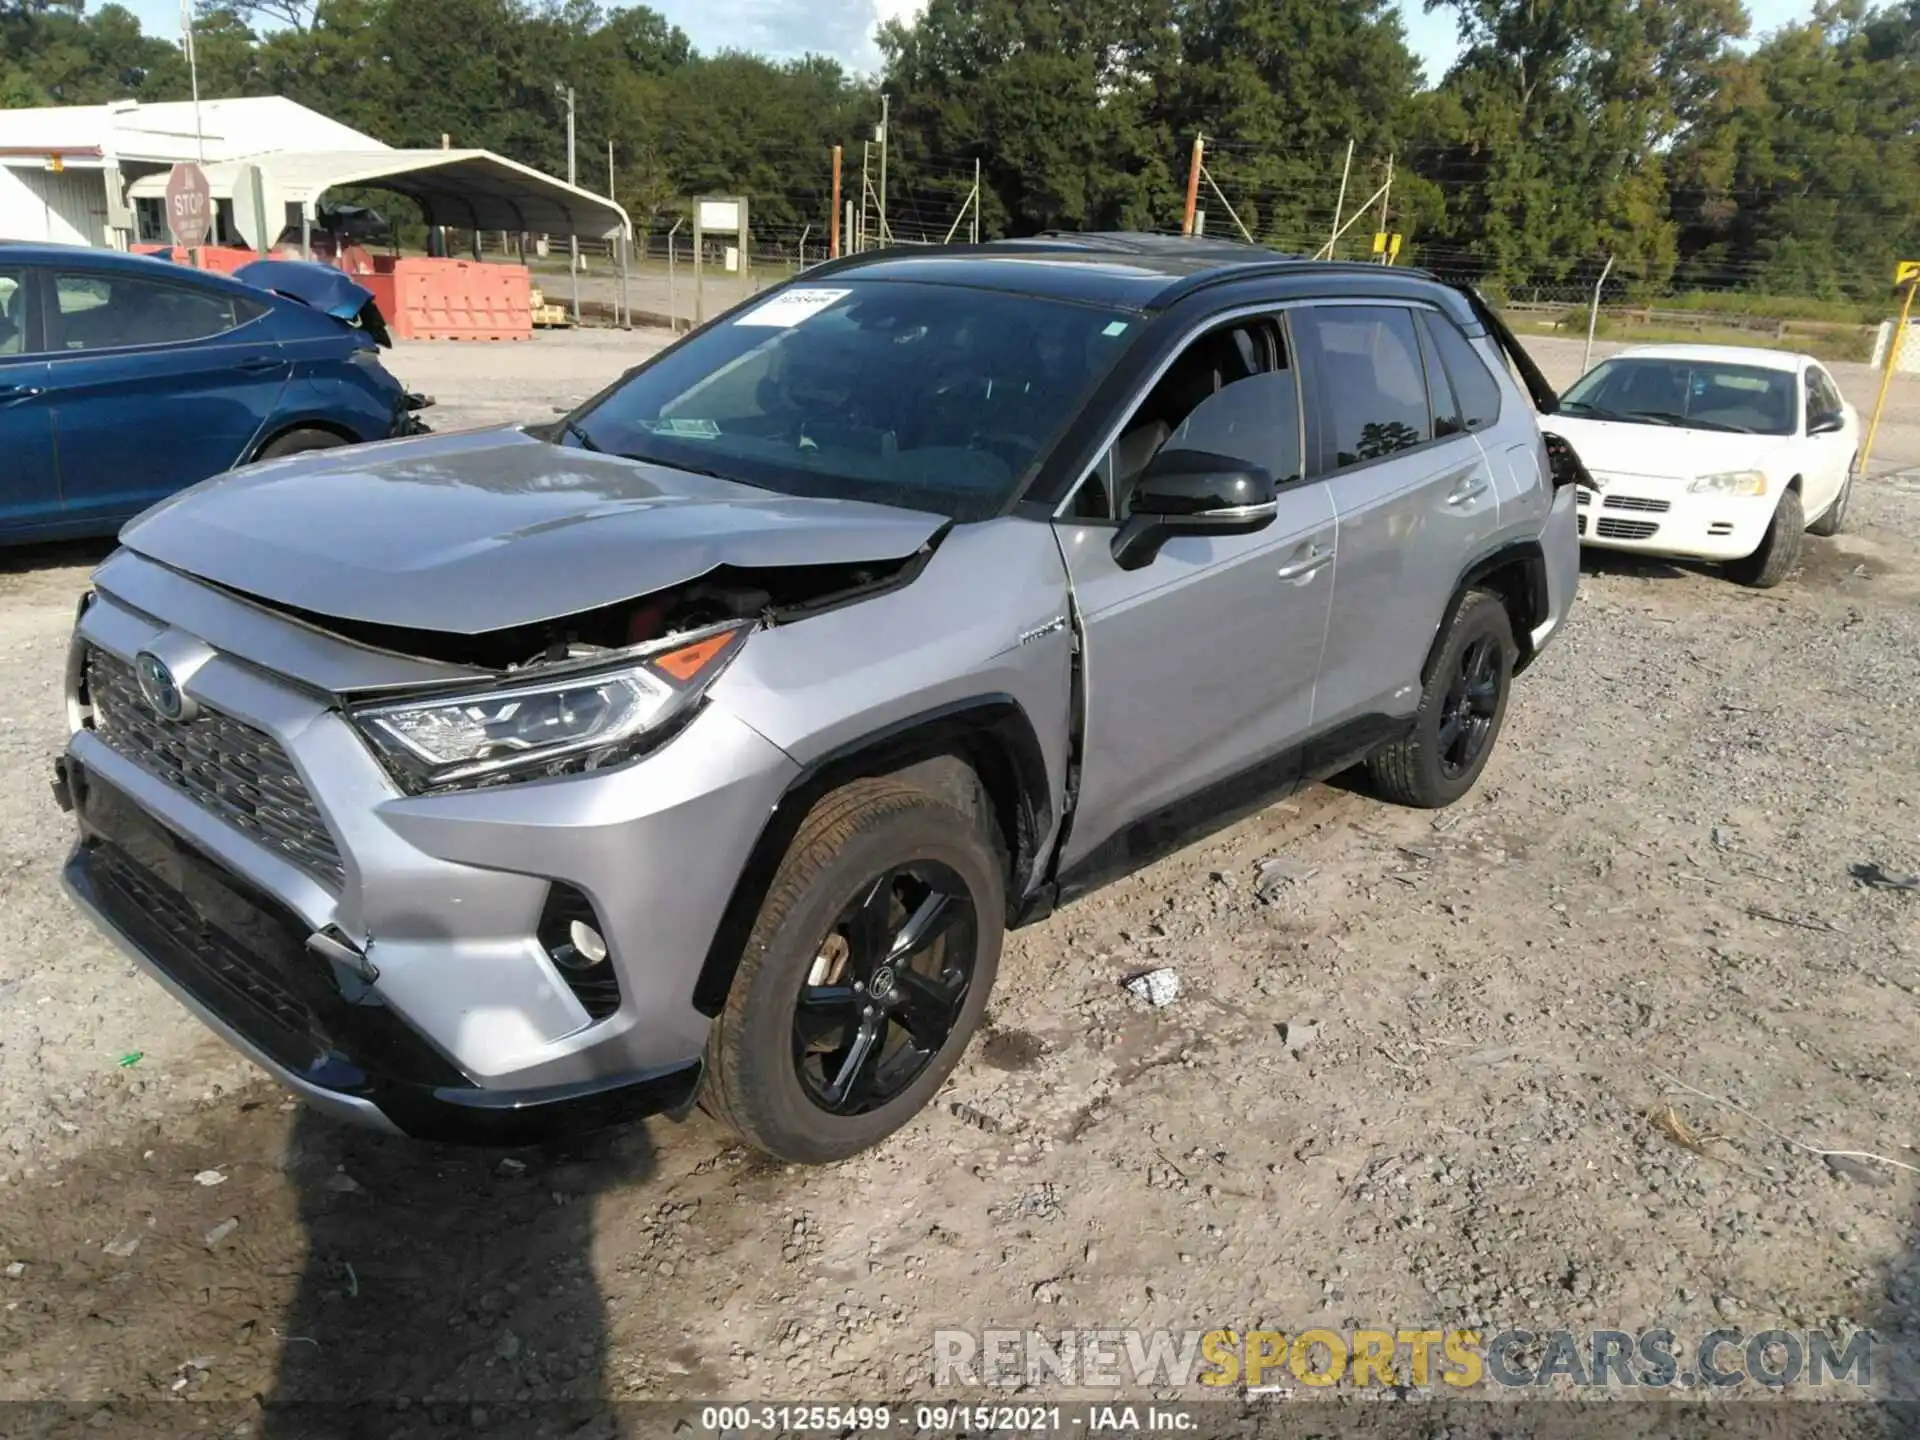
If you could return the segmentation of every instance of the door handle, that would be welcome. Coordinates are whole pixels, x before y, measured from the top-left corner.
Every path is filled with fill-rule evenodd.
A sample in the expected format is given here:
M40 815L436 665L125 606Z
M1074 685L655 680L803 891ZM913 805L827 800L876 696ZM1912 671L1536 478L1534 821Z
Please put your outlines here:
M276 357L254 357L239 362L235 368L245 373L262 373L280 368L284 362Z
M1446 498L1446 503L1451 506L1463 505L1484 494L1489 488L1489 483L1484 476L1476 474L1450 492Z
M0 385L0 403L32 398L45 393L42 387L23 385Z
M1333 548L1313 545L1304 553L1277 568L1276 573L1278 578L1290 580L1310 575L1332 561L1335 552Z

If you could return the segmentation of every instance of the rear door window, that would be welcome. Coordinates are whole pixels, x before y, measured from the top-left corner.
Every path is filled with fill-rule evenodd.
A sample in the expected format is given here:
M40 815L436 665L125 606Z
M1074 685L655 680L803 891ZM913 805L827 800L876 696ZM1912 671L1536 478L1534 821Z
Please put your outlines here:
M86 273L67 272L54 276L54 350L67 352L188 343L220 335L263 313L264 307L235 296L106 272Z
M1397 305L1311 306L1292 312L1292 321L1316 371L1323 425L1322 460L1326 468L1336 470L1370 462L1426 443L1435 438L1425 375L1413 313Z

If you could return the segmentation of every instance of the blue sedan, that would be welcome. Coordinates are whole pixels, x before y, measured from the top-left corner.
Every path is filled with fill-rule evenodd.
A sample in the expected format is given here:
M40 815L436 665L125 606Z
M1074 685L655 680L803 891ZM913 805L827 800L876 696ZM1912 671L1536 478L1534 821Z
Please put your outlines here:
M188 485L254 460L419 432L413 413L421 404L379 363L386 330L369 293L338 271L305 262L258 261L230 279L155 259L73 247L0 242L0 544L114 533L126 519Z

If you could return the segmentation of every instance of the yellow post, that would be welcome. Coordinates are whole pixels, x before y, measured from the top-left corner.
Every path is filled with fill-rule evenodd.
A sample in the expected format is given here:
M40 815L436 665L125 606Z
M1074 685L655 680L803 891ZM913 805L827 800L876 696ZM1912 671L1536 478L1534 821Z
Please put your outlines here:
M1859 473L1865 475L1890 385L1897 365L1903 339L1914 303L1916 290L1920 290L1920 277L1907 278L1904 288L1905 293L1898 320L1890 339L1883 375L1873 415L1859 461Z

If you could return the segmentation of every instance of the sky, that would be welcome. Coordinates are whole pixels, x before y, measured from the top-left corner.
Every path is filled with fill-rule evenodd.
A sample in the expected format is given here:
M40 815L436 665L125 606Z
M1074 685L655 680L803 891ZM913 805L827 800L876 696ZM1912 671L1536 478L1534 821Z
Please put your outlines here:
M784 58L812 51L827 53L862 71L877 68L879 57L870 37L881 20L906 17L919 9L919 0L650 0L654 7L683 28L700 50L736 47ZM1402 0L1401 7L1412 48L1421 58L1430 82L1439 80L1458 49L1451 15L1425 12L1421 0ZM1746 0L1756 36L1811 14L1813 0ZM173 37L180 32L180 0L118 0L138 15L148 33Z

